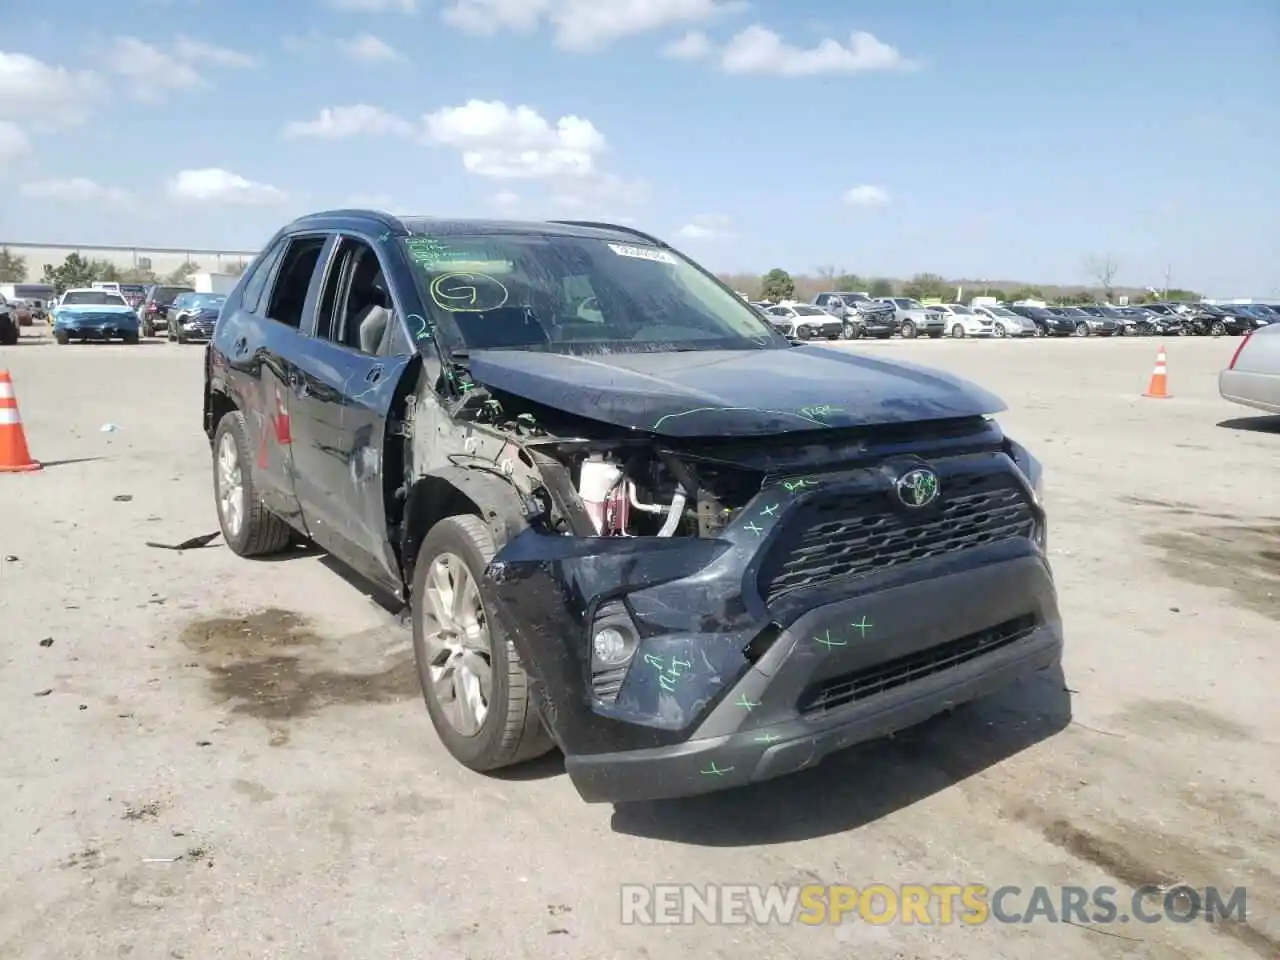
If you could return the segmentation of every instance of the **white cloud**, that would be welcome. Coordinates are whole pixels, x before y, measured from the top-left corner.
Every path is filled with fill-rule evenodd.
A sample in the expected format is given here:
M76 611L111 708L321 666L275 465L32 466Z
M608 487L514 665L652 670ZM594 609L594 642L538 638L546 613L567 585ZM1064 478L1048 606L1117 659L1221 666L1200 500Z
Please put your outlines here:
M856 207L869 208L882 207L887 205L891 202L891 198L887 191L879 186L869 185L859 185L850 189L843 194L842 199L845 204Z
M0 166L12 161L29 153L31 149L29 140L22 129L17 124L7 121L0 121Z
M101 88L98 78L90 71L73 72L59 66L52 66L25 54L0 52L0 119L32 119L46 121L79 122L85 118L88 107L99 95Z
M205 88L209 83L192 65L193 60L201 65L244 69L254 66L256 61L245 54L182 37L177 38L169 51L131 36L115 37L110 49L107 64L110 70L125 79L130 93L135 99L146 102L159 102L171 91Z
M339 48L346 57L359 62L372 63L396 62L403 58L397 50L374 35L366 32L354 37L337 41Z
M326 39L317 31L313 30L303 34L293 34L285 35L281 40L281 45L290 52L300 52L312 49L324 43Z
M414 126L403 119L374 106L363 104L322 108L315 119L304 121L294 121L285 126L283 134L286 138L344 139L356 136L411 136L414 132Z
M691 60L702 59L712 52L713 46L706 34L700 31L690 31L680 38L664 47L663 54L668 57L675 59Z
M509 191L502 191L486 198L486 203L490 206L505 210L509 210L520 205L523 199L517 194Z
M777 34L759 25L752 25L731 39L722 52L721 65L725 72L735 74L767 74L792 77L839 73L852 73L912 69L916 64L904 58L896 48L883 43L869 33L853 32L848 46L828 37L815 47L804 49L787 43Z
M392 12L415 13L418 8L418 0L326 0L325 5L335 10L347 12L362 12L369 13Z
M257 64L256 58L228 48L208 44L190 37L180 36L174 40L174 50L178 57L195 59L205 64L233 69L253 69Z
M79 204L93 202L117 204L130 204L134 198L129 192L118 188L104 186L86 178L69 178L48 180L24 184L20 189L20 193L27 197L61 203Z
M182 170L167 183L166 190L171 198L182 201L207 202L248 205L263 205L280 203L288 198L281 189L262 183L254 182L226 170L215 168L200 169Z
M732 221L727 217L720 215L703 214L694 217L691 222L679 228L678 235L686 239L701 240L714 240L732 237Z
M502 102L472 100L462 106L445 108L425 117L428 136L436 142L460 150L464 168L477 175L497 179L586 179L597 174L597 160L606 148L605 138L588 120L574 116L562 116L554 126L528 105L510 107Z
M532 32L545 21L551 24L557 45L565 49L581 52L599 50L622 38L657 31L674 25L706 22L718 16L740 10L745 4L734 0L553 0L453 0L443 13L444 19L458 29L481 36L490 36L503 31Z

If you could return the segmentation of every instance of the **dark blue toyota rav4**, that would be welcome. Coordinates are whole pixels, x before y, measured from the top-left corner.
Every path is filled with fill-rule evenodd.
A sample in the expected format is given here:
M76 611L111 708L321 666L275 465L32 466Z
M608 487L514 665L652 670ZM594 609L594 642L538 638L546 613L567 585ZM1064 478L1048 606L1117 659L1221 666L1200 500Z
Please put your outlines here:
M658 239L621 226L581 222L522 223L402 218L354 209L302 217L275 236L226 301L207 352L204 427L211 441L218 511L226 541L242 557L273 553L301 535L410 604L418 670L431 720L452 756L474 770L494 770L561 747L572 782L587 801L639 800L703 793L812 767L827 753L904 728L1061 662L1062 629L1046 547L1040 464L991 418L1005 406L992 394L945 374L844 347L788 343L731 289Z

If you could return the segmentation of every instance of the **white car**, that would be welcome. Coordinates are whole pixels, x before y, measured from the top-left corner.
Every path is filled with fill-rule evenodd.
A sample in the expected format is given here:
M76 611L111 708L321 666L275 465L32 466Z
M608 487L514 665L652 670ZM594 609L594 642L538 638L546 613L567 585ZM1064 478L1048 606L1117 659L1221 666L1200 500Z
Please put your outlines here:
M944 314L946 332L954 338L973 337L990 337L994 335L994 324L992 318L977 313L970 307L960 304L942 304L929 307L929 310Z
M806 304L783 303L775 306L768 307L765 312L771 325L786 337L800 340L823 338L834 340L840 338L843 330L843 322L820 307Z
M980 305L969 308L977 315L991 320L993 334L997 337L1035 337L1040 335L1039 329L1033 320L1022 316L1002 305Z

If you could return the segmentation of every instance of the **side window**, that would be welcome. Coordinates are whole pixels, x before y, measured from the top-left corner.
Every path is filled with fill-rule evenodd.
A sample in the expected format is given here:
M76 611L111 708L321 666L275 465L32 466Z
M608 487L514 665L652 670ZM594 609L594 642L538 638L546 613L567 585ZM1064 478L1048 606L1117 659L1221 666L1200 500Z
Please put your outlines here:
M364 241L351 237L343 237L338 246L322 297L320 326L328 340L369 356L389 356L398 342L395 335L397 325L387 279L375 250Z
M326 240L324 236L310 237L291 238L283 257L279 272L265 312L267 318L295 329L300 328L308 291Z
M241 297L241 307L250 312L258 312L263 294L274 267L288 241L283 239L261 256L252 268ZM152 297L158 296L160 290L154 287L151 292Z

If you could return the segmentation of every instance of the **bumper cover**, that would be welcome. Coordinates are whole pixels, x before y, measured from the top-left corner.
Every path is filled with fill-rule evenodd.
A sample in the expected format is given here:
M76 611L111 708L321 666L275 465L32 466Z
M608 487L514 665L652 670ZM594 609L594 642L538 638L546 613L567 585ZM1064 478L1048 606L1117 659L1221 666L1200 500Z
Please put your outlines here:
M740 679L687 741L663 747L590 755L567 755L566 769L583 799L591 803L651 800L701 794L767 780L812 767L829 754L912 727L954 707L1002 689L1030 675L1061 663L1063 641L1061 624L1042 561L1026 558L819 608L802 618ZM797 711L796 706L813 688L815 679L858 661L846 652L851 647L912 650L863 674L865 680L840 682L841 672L829 677L826 689L881 684L884 688L829 710ZM983 643L992 620L1020 626ZM949 635L955 638L934 647L919 648L922 639ZM870 624L865 637L848 631L851 624ZM1038 612L1005 616L1026 608L1031 597ZM1015 581L1030 593L1008 592ZM830 638L847 647L825 647Z
M768 486L718 538L566 538L525 531L500 549L481 585L490 610L507 630L531 679L544 719L566 756L566 768L583 798L595 803L693 795L770 778L811 766L828 753L902 729L1059 662L1063 635L1052 574L1043 554L1043 517L1022 477L1004 455L968 454L934 463L950 499L929 524L954 547L902 537L870 516L831 534L829 496L875 497L901 473L901 465L857 471L847 480L791 482ZM590 665L590 627L605 605L624 605L640 642L630 665L606 677ZM805 529L821 530L851 574L816 580L794 572L812 556ZM983 502L997 528L968 540L979 515L960 503ZM990 493L965 493L967 481ZM819 528L806 527L813 516L825 519Z

